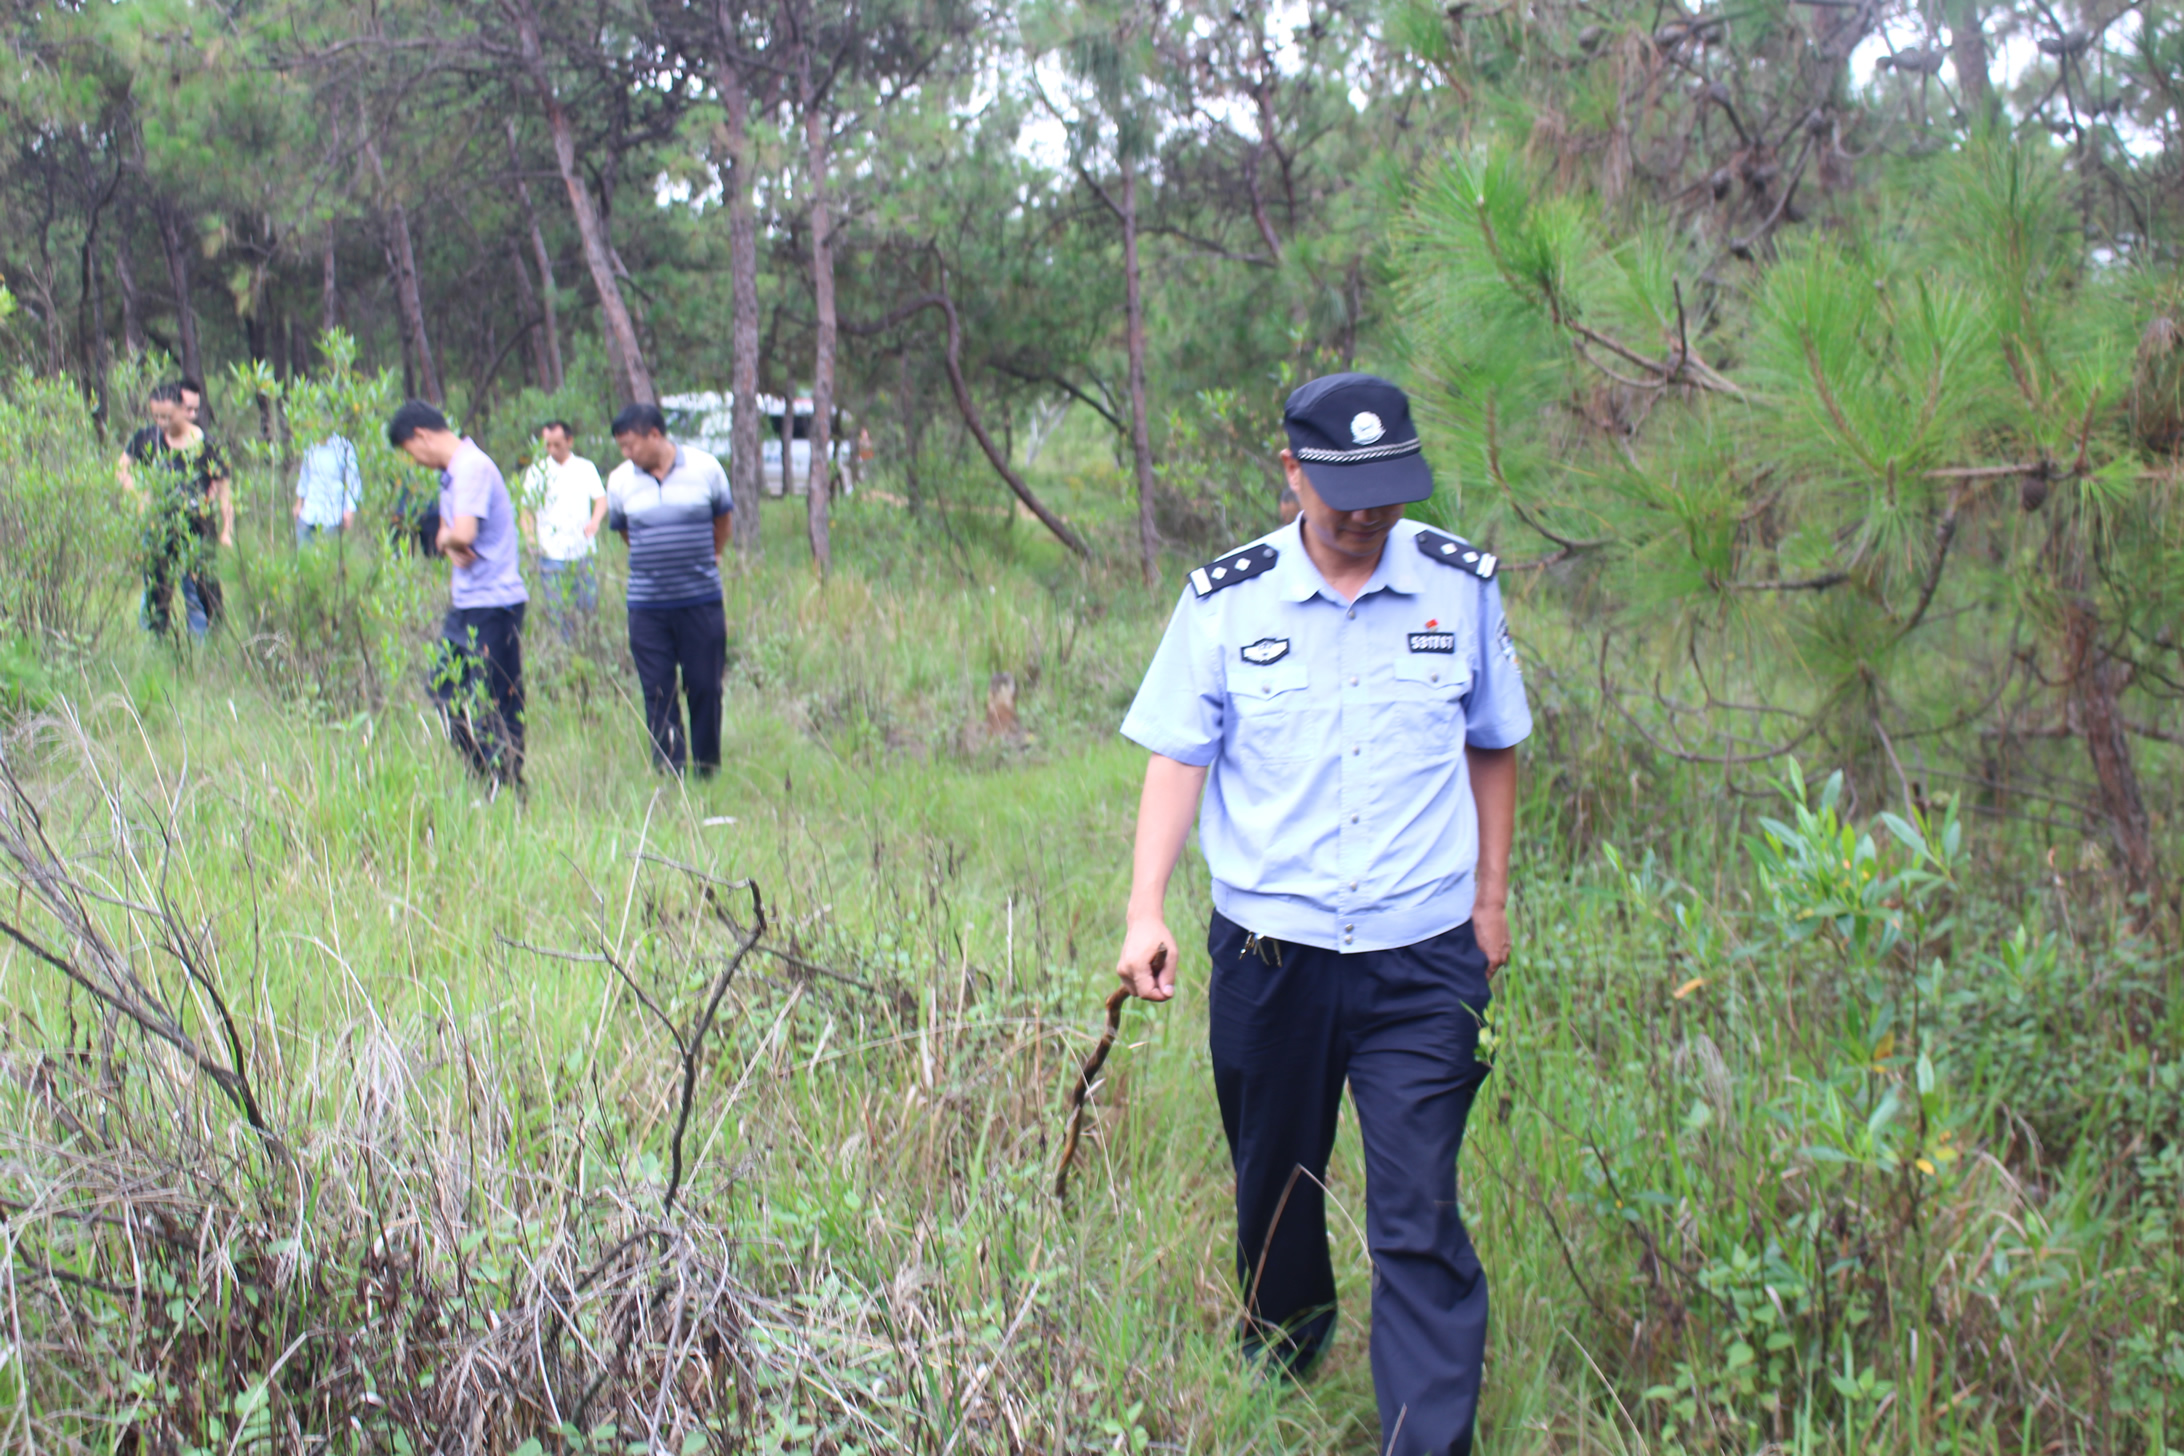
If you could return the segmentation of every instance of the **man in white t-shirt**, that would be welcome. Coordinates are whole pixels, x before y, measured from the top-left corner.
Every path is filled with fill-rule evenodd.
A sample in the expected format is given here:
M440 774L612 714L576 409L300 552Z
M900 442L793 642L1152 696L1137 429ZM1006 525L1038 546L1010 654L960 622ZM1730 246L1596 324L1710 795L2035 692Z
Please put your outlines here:
M608 511L607 491L595 463L573 453L573 429L566 421L554 420L541 425L540 438L545 450L524 475L522 486L524 536L537 550L542 583L539 603L546 621L566 640L573 636L576 616L589 616L596 610L598 595L593 561L597 533Z

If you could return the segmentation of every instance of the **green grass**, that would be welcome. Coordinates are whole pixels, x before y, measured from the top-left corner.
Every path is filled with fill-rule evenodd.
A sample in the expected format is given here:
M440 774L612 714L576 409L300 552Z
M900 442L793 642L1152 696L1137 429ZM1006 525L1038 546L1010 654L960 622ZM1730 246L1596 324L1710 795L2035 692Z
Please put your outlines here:
M117 900L164 895L204 940L289 1164L257 1152L228 1106L17 945L3 956L16 1349L0 1383L11 1447L113 1450L121 1429L195 1449L281 1448L288 1430L367 1450L419 1450L465 1341L487 1351L569 1270L656 1222L679 1087L674 1041L603 962L612 954L678 1026L689 1026L732 939L711 908L744 902L697 875L762 887L773 929L728 990L699 1071L681 1222L740 1300L714 1396L678 1398L660 1436L767 1450L1371 1452L1363 1187L1352 1126L1329 1173L1343 1330L1324 1371L1302 1389L1262 1388L1233 1361L1229 1181L1204 1048L1204 865L1188 856L1169 909L1186 951L1173 1004L1129 1009L1066 1211L1048 1193L1070 1080L1111 980L1142 754L1113 733L1167 611L1116 571L1078 569L1025 523L961 515L944 526L861 500L841 510L836 578L811 580L788 503L769 508L767 563L730 582L732 673L723 774L702 784L652 774L612 607L573 647L532 632L531 792L486 804L403 683L375 714L305 706L232 641L178 656L115 633L107 660L46 669L8 751L64 862ZM2063 938L2003 911L1970 847L1924 861L1884 833L1865 848L1821 807L1783 827L1770 884L1695 789L1572 835L1573 772L1591 803L1640 798L1574 746L1551 761L1535 750L1519 857L1518 958L1497 984L1496 1063L1466 1145L1462 1193L1494 1294L1485 1451L2157 1451L2180 1442L2184 1006L2173 961L2131 941ZM129 1262L127 1237L81 1212L138 1207L101 1159L210 1211L162 1314ZM199 1037L211 1027L142 914L100 902L90 912ZM635 1432L568 1431L513 1397L478 1418L487 1447L622 1450ZM439 1322L390 1333L361 1272L399 1245ZM982 728L990 674L1015 676L1026 737L993 741ZM59 1084L134 1131L72 1130L38 1089ZM251 1263L253 1248L332 1272L321 1288ZM55 945L57 922L19 904L10 919ZM579 1322L604 1347L620 1328L604 1305ZM298 1335L311 1336L257 1398L249 1393ZM47 1258L109 1288L39 1279ZM1545 672L1534 683L1571 714L1582 707ZM510 1357L510 1389L550 1390ZM341 1339L371 1380L342 1375Z

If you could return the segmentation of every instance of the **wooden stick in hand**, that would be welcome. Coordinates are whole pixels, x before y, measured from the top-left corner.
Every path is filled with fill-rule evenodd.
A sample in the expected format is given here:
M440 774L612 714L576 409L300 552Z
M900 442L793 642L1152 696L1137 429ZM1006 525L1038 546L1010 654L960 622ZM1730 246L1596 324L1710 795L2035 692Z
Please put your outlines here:
M1055 1183L1055 1197L1065 1199L1069 1174L1078 1145L1089 1095L1118 1035L1122 1008L1131 994L1126 987L1118 987L1107 999L1105 1005L1105 1026L1100 1040L1080 1070ZM1167 955L1166 946L1155 949L1149 966L1156 978L1165 967Z

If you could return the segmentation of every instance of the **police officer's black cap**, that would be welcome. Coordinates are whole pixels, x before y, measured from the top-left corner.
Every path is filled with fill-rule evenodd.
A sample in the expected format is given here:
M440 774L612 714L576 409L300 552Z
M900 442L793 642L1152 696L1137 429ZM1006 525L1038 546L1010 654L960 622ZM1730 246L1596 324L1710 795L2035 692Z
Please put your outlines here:
M1284 424L1291 450L1315 490L1328 505L1338 510L1357 510L1426 500L1432 494L1432 479L1404 392L1390 381L1365 373L1344 373L1317 378L1292 392L1285 405Z

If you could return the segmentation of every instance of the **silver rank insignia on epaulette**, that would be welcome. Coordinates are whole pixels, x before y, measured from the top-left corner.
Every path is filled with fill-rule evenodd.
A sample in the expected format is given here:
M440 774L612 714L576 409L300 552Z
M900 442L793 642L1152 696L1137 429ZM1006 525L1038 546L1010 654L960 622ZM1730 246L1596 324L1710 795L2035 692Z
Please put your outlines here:
M1492 553L1474 546L1460 538L1429 529L1421 529L1415 538L1418 550L1429 559L1465 571L1483 581L1491 580L1499 565L1498 558Z
M1278 559L1278 552L1271 546L1260 544L1248 548L1191 571L1188 579L1196 595L1202 599L1225 587L1267 574Z

